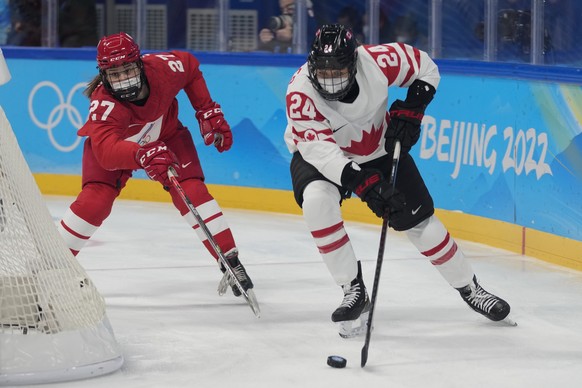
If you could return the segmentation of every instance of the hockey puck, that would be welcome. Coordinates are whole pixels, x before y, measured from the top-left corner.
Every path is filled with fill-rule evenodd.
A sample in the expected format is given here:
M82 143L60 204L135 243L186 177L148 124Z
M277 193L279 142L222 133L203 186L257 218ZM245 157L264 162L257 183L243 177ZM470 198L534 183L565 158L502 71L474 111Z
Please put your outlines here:
M347 365L347 360L344 358L339 356L333 355L332 355L327 358L327 364L330 366L334 368L343 368Z

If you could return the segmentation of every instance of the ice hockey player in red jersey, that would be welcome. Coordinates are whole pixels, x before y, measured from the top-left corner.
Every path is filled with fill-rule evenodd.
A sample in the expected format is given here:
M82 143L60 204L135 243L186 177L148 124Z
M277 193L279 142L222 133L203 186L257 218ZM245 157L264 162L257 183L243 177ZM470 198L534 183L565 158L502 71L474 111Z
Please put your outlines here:
M357 260L340 212L341 202L356 193L379 218L389 214L389 226L398 231L405 231L410 240L434 266L451 286L457 289L465 302L474 310L494 321L504 320L511 310L508 303L483 289L460 248L434 213L433 200L409 152L419 138L421 121L427 106L433 98L440 80L437 66L426 53L406 44L359 45L349 29L339 24L322 26L316 35L306 63L293 76L288 86L286 97L287 126L285 135L286 144L293 155L291 163L292 184L296 201L302 207L305 220L321 256L336 283L343 288L344 299L331 316L332 322L338 322L341 337L350 337L364 332L369 302L361 271L361 264ZM386 176L391 168L395 140L400 140L402 150L394 191ZM395 100L387 113L388 86L408 87L406 100Z
M219 152L230 150L233 140L231 130L218 103L212 100L196 58L187 52L175 51L141 56L140 48L128 34L122 32L102 38L97 45L97 61L99 73L89 84L85 92L90 99L89 119L78 131L79 136L86 136L82 162L82 190L60 222L59 230L71 251L76 255L109 215L114 201L126 184L134 170L144 169L150 179L159 181L169 193L175 206L188 224L195 230L209 252L217 260L217 255L191 213L169 180L167 172L170 165L176 170L179 182L197 210L228 260L245 291L254 287L253 283L239 260L237 247L222 210L207 189L202 169L190 131L179 120L177 94L183 89L194 109L205 145L214 145ZM240 290L230 281L234 294L240 296Z

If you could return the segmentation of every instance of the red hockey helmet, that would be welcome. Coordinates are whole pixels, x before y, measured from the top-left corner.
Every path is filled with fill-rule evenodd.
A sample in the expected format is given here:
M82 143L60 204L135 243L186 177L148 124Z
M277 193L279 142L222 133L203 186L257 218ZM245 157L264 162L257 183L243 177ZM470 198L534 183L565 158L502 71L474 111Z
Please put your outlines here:
M103 84L106 90L110 92L115 98L121 101L132 101L138 98L142 89L147 82L141 58L140 48L130 35L124 32L114 34L103 37L99 42L97 48L97 61Z
M103 70L123 65L125 64L139 61L141 56L139 47L130 35L124 32L118 33L103 37L99 42L97 48L97 60L99 69Z

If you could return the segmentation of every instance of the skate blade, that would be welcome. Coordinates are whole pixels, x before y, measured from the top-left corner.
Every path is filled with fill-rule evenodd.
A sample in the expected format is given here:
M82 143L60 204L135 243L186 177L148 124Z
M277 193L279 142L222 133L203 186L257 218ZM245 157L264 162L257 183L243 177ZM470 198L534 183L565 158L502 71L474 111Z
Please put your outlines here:
M501 323L505 325L512 326L518 326L517 322L512 319L512 318L509 316L498 322Z
M517 322L512 319L510 316L507 317L501 320L495 321L491 321L494 325L499 326L509 326L513 327L518 326Z
M249 305L249 306L257 318L260 318L261 311L257 300L253 290L251 289L246 290L248 291L243 291L242 294L245 299Z
M341 338L347 339L361 336L366 333L367 324L369 312L364 312L357 319L349 321L344 321L338 322L338 333Z

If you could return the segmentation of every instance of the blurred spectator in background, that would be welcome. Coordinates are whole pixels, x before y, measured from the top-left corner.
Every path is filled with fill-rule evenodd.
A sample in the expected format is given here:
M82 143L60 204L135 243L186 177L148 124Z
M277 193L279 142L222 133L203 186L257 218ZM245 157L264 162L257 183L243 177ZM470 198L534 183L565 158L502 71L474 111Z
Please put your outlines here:
M398 16L393 22L392 31L393 38L392 39L393 42L403 43L415 46L419 45L418 44L419 36L419 32L417 23L416 19L413 14L410 12L403 15Z
M336 22L347 27L352 31L356 38L359 43L364 43L365 39L363 28L364 20L359 11L355 8L351 6L344 6L339 12Z
M7 41L7 37L9 32L11 28L10 11L9 7L8 0L0 0L0 45L5 45Z
M60 47L71 47L96 46L98 42L97 29L97 17L95 0L59 0L59 10L58 31Z
M497 60L518 60L526 62L530 62L531 50L531 2L522 0L503 0L498 2L497 25ZM544 33L543 51L544 55L552 50L552 42L546 27ZM484 24L483 20L476 25L475 33L478 39L483 41L485 33Z
M41 0L9 0L9 7L11 22L11 28L7 38L7 45L24 46L41 46Z
M393 42L394 41L392 36L391 27L385 13L380 8L379 15L378 25L379 33L378 35L380 44L385 43ZM369 44L370 42L370 34L371 36L369 21L369 16L366 12L363 17L363 27L364 43Z
M396 42L405 43L413 46L422 50L428 50L428 28L429 24L428 17L430 0L410 0L404 1L380 0L380 12L386 14L389 33L388 39L384 39L380 38L380 43ZM447 0L443 6L448 2L455 0Z
M279 0L281 15L270 16L268 27L260 30L259 35L259 50L281 53L291 53L292 49L293 31L293 22L295 10L295 0ZM315 32L315 23L312 0L307 0L306 4L308 20L307 19L308 29L307 35L310 36Z

